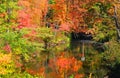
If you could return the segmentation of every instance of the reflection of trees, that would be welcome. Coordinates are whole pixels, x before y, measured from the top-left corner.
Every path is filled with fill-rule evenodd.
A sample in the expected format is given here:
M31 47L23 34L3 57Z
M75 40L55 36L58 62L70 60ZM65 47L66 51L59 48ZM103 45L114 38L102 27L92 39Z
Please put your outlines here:
M117 8L118 7L114 6L114 16L116 28L118 37L118 41L120 41L120 25L118 21L119 21L118 18L117 12Z

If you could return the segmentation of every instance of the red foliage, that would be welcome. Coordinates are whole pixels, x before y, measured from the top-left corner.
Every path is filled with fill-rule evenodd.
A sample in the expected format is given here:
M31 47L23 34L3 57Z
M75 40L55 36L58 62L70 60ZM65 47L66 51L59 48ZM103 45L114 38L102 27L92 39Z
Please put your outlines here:
M28 13L26 14L29 15L31 20L31 24L34 24L32 25L37 26L41 25L41 27L43 23L44 25L44 20L46 13L47 15L48 7L48 0L19 0L18 2L19 6L23 7L24 12Z
M33 75L36 75L38 73L34 70L30 69L26 69L27 72Z
M19 10L18 13L18 24L19 22L18 28L20 29L24 27L30 27L31 25L30 21L31 23L30 15L24 12L26 11L22 10Z
M11 48L9 44L6 44L3 49L7 52L10 53L11 52Z
M68 23L64 23L60 25L60 29L58 30L66 31L70 31L70 24Z
M15 64L16 68L20 68L24 65L20 63L21 62L16 61Z

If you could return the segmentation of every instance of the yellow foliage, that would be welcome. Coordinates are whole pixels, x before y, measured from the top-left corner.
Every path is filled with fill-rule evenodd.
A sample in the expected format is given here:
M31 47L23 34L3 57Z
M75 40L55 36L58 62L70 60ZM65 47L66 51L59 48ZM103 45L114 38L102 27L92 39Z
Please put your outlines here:
M12 54L11 53L7 54L0 53L0 74L4 74L11 73L14 71L13 66L12 58Z

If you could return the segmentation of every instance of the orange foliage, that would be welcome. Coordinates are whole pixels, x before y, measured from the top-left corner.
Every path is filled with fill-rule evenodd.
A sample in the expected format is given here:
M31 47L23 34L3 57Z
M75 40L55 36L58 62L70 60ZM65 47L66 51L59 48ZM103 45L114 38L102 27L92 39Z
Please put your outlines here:
M61 78L60 74L58 74L55 72L50 72L47 76L46 78Z
M82 68L82 62L77 60L75 57L65 57L65 55L63 52L61 55L57 57L56 61L53 61L53 59L50 60L50 64L49 65L52 69L53 70L59 72L57 74L61 75L59 76L62 77L63 77L64 74L68 76L72 74L76 75L77 73L78 75L78 70ZM81 74L80 73L80 75L81 75ZM80 76L79 75L79 77L80 77Z
M66 57L61 56L59 57L58 58L56 64L58 68L58 69L61 73L61 71L66 71L64 70L68 71L71 70L75 72L76 72L81 68L82 64L82 62L81 61L77 61L74 57L70 58L66 58Z
M84 78L84 74L76 74L74 78Z
M5 15L5 13L0 13L0 18L3 18Z
M23 7L24 12L28 15L30 16L31 22L30 20L31 24L32 24L36 26L42 25L42 23L44 20L44 16L46 15L48 7L47 4L48 6L48 0L19 0L18 4Z
M67 7L65 1L66 0L55 0L56 3L49 6L53 9L54 9L55 13L54 14L54 18L52 19L60 21L62 23L64 23L66 21L66 17L67 13L66 15L67 11Z
M51 8L55 10L54 17L53 19L56 20L60 21L62 28L60 29L65 30L73 28L71 29L73 30L77 30L75 31L81 30L77 27L82 26L86 26L84 22L83 16L85 15L86 9L81 6L83 5L86 3L83 4L83 1L73 0L75 1L67 0L68 1L64 0L55 0L56 3L54 5L53 4Z
M53 15L53 21L57 21L56 20L60 22L60 30L64 30L66 31L71 30L69 31L80 33L78 32L89 33L93 34L95 33L94 30L94 25L89 31L88 24L87 25L86 21L89 22L91 21L87 21L92 19L90 18L95 16L93 15L88 13L88 9L92 6L97 2L99 2L104 3L109 2L113 0L55 0L56 3L49 6L56 12L53 13L54 17ZM97 22L101 22L102 20L98 18L99 19L95 19L96 24ZM85 18L88 17L87 19Z
M37 75L45 77L45 68L43 67L39 68L38 70L30 69L26 69L26 71L32 75Z

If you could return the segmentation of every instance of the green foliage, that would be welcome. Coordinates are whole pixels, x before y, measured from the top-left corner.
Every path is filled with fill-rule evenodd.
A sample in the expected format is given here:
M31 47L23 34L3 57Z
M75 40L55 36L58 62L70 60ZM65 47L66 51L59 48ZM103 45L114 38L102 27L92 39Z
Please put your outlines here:
M115 66L115 64L120 64L120 45L119 47L120 44L117 42L113 40L111 41L108 43L107 42L108 48L106 52L105 52L103 56L105 57L103 57L104 61L104 65L105 65L111 68Z
M55 45L57 44L66 43L66 45L69 45L69 41L70 41L69 37L65 36L65 33L64 32L60 32L56 30L54 32L53 29L44 27L42 27L36 30L38 33L36 36L45 42L47 42L49 44L54 44L52 45L56 44ZM51 47L53 46L51 45L50 45Z
M30 56L29 55L30 52L32 52L36 51L36 49L41 51L41 50L43 46L43 44L41 43L31 42L28 38L24 38L24 35L29 34L29 30L22 28L24 29L17 29L17 21L16 23L17 18L16 15L17 17L17 12L16 12L19 8L17 4L17 1L10 0L8 1L2 1L2 3L0 5L0 14L4 14L4 17L0 18L1 22L0 23L0 40L3 42L0 42L0 47L2 51L3 49L2 53L3 51L4 53L3 47L7 45L7 44L10 45L11 50L13 54L21 55L26 59L24 60L28 60Z
M11 0L7 1L2 1L2 3L0 5L1 10L0 11L1 11L0 14L1 14L5 15L1 18L0 19L1 20L2 20L0 24L0 35L3 39L7 40L6 39L10 42L10 39L12 39L12 35L14 39L16 33L17 32L13 30L12 27L17 25L17 23L11 21L11 20L15 20L16 19L15 15L17 14L13 11L17 10L16 7L18 7L17 4L17 2L14 2Z
M112 5L109 3L102 3L98 2L94 4L90 9L91 10L92 9L96 10L95 11L99 16L104 18L108 17L108 13L107 15L108 12L107 12L111 7Z
M49 4L54 4L56 2L53 0L49 0Z
M54 35L51 28L48 28L45 27L37 29L38 35L37 36L42 39L42 40L46 42L50 41L53 37Z
M101 42L107 42L113 38L115 36L116 32L116 28L115 27L113 17L112 19L111 15L109 15L108 11L112 6L109 2L103 3L98 2L96 3L91 7L89 8L88 12L92 14L91 15L95 16L93 17L92 17L90 22L92 23L88 25L92 25L97 28L95 31L94 40ZM101 20L98 22L95 20L97 19Z
M3 75L0 75L0 78L45 78L41 76L34 76L26 72L22 72L24 73L16 73Z
M96 25L98 28L97 32L96 30L96 35L94 37L95 40L101 42L107 42L112 39L115 35L116 33L115 26L114 26L111 24L105 24L110 22L110 20L104 20L104 22L96 24Z
M74 75L72 75L68 78L74 78Z

